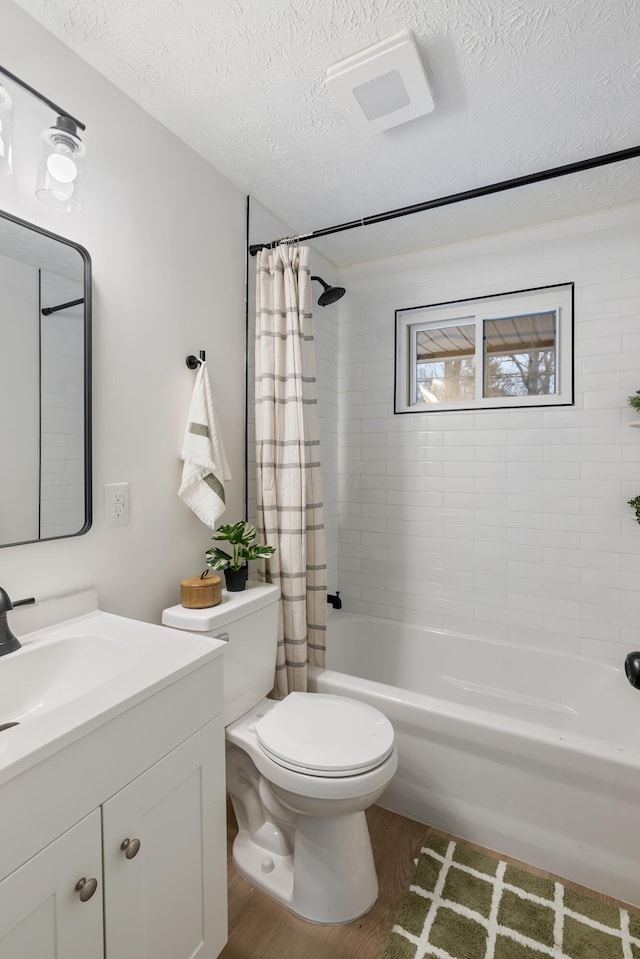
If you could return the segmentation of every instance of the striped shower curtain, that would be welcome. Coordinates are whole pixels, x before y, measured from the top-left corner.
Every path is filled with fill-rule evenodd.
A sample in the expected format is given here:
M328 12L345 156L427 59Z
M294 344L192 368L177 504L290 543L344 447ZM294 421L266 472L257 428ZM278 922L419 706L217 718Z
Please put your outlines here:
M264 578L280 587L282 598L281 634L278 645L274 694L279 700L291 692L307 690L307 661L323 667L325 659L327 572L319 452L319 438L309 251L307 247L285 246L260 251L257 258L256 333L256 442L258 526L262 541L276 548L276 553L265 562Z

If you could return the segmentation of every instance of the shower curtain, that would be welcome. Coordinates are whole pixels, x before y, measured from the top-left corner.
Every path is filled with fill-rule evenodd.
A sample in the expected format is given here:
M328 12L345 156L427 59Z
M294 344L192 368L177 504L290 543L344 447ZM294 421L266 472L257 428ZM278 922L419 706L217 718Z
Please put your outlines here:
M306 247L282 245L272 251L262 250L257 255L255 385L256 423L257 505L258 526L263 542L276 547L276 553L265 562L265 570L259 574L280 587L282 598L281 632L278 644L274 694L279 700L291 692L307 690L307 661L320 666L325 665L327 592L326 556L319 454L319 438L309 251Z

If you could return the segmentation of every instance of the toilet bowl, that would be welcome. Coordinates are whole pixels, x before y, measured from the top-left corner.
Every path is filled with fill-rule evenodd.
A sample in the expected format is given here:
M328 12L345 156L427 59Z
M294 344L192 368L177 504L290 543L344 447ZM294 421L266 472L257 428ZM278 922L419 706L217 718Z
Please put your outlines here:
M233 847L233 864L250 883L303 918L320 923L345 923L365 913L377 899L378 884L364 811L378 798L396 771L397 757L392 726L383 714L366 704L338 696L295 692L279 702L264 698L273 685L280 592L272 585L251 585L244 593L224 593L220 606L205 610L188 610L178 605L163 612L164 625L205 632L227 642L224 653L224 703L227 785L239 828Z

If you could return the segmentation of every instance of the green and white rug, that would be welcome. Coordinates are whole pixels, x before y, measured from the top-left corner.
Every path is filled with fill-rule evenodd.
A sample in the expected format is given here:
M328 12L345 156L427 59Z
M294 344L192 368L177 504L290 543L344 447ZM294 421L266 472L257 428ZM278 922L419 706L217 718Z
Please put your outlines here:
M384 959L523 959L640 959L640 917L572 890L560 883L534 875L440 835L430 835L418 859L417 870L385 949Z

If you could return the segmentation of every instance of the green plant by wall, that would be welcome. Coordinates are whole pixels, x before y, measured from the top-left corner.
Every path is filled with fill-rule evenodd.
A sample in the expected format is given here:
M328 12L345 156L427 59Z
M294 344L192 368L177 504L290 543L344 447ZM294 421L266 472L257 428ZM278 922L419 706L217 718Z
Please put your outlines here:
M636 496L636 497L628 501L628 505L632 507L635 511L636 519L639 524L640 522L640 496Z
M637 522L640 523L640 496L636 496L628 501L628 505L634 509ZM633 395L628 397L628 403L635 409L640 411L640 389Z

